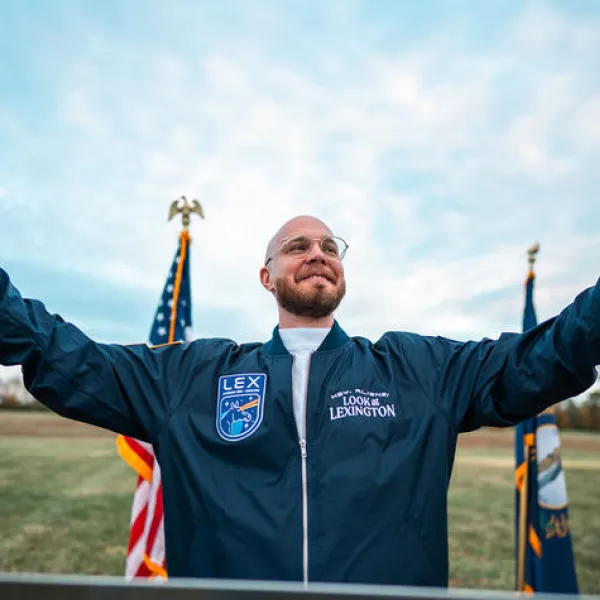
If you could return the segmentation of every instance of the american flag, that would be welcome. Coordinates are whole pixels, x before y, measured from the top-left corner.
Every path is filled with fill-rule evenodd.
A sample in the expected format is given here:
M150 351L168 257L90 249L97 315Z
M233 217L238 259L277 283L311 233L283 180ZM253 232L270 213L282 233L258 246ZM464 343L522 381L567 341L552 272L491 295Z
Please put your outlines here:
M163 501L160 469L151 444L120 435L117 440L117 445L120 455L136 472L138 476L133 502L130 526L130 535L125 573L127 580L138 577L151 578L167 578L165 555ZM191 337L191 291L189 269L189 248L191 239L187 230L183 230L180 236L179 245L165 284L152 326L149 341L151 347L179 341L189 341Z

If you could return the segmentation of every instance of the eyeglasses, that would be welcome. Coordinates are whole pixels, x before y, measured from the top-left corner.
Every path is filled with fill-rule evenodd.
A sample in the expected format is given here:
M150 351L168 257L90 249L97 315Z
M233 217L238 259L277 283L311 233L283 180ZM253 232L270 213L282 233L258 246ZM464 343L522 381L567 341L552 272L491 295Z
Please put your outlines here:
M265 267L271 261L274 255L279 254L288 256L301 258L310 254L313 247L313 242L318 242L321 250L325 255L331 258L342 260L344 257L348 248L348 244L342 238L335 236L327 236L320 238L310 238L307 236L298 236L291 238L285 238L281 240L274 252L274 254L265 261Z

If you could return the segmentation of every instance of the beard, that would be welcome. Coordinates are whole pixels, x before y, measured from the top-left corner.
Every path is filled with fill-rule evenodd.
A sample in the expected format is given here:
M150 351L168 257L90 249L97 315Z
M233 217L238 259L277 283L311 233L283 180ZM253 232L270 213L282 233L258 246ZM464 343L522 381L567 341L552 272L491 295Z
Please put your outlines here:
M276 294L276 298L279 305L288 312L297 316L319 319L329 316L336 310L345 294L346 288L345 281L342 277L339 287L332 291L325 287L315 287L307 291L301 291L289 285L283 280L279 280L275 282Z

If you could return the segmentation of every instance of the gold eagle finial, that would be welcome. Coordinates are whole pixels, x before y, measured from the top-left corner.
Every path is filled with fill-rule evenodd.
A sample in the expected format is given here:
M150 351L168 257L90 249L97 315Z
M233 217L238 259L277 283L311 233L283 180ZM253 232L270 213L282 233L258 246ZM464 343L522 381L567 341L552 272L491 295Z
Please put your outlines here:
M183 226L186 230L189 226L190 220L190 215L194 213L198 214L203 220L205 217L204 212L198 200L192 200L191 203L187 200L186 196L182 195L179 199L173 201L170 206L168 218L169 221L174 218L177 214L181 214Z
M528 261L530 266L530 270L533 271L533 266L536 260L536 256L540 249L540 245L537 241L532 244L527 251L528 255Z

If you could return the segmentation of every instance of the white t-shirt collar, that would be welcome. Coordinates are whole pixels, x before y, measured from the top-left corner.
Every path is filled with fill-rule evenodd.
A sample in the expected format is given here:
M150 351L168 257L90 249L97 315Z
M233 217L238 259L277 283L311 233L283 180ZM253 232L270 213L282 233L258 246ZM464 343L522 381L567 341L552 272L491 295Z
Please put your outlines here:
M282 341L288 351L293 354L300 351L314 351L320 346L327 335L330 331L330 328L286 328L278 330Z

